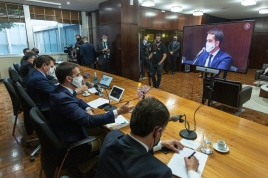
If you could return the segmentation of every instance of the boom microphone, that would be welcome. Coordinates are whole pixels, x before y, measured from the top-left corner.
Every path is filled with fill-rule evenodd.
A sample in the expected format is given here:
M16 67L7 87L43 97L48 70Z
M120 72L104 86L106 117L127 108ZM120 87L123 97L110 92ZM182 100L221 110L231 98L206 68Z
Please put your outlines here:
M194 59L196 60L193 62L193 66L194 65L199 56L203 53L206 49L204 46L199 53L198 53Z
M89 82L88 80L85 84L87 86L89 87L87 88L91 88L94 87L94 84Z
M186 115L184 114L180 114L178 115L174 115L169 118L169 120L173 121L174 122L178 121L179 119L179 122L183 123L184 121L185 120L181 118Z

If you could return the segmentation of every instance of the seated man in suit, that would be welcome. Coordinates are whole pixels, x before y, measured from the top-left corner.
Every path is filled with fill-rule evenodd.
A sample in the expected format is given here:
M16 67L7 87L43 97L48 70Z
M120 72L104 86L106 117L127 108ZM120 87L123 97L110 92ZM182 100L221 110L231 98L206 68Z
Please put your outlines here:
M116 110L110 111L104 114L94 115L92 112L91 108L87 103L80 99L76 98L74 90L81 86L81 82L83 81L83 77L80 75L80 71L77 65L73 63L65 62L59 65L56 69L56 75L58 80L60 84L51 94L49 98L50 106L50 116L49 125L52 130L59 139L65 149L71 144L78 141L83 139L88 138L87 128L93 128L101 126L106 124L115 122L116 117L121 114L128 113L132 109L124 105L120 107ZM74 150L70 157L71 161L77 162L86 159L90 158L91 144L86 144Z
M26 53L31 52L29 48L24 48L23 51L24 56L22 58L20 62L20 65L22 65L22 62L25 61L25 57Z
M33 61L34 61L36 57L34 53L30 52L28 52L27 54L26 52L25 59L24 61L23 59L20 70L20 74L23 80L23 81L25 85L26 79L30 70L34 68Z
M97 178L108 177L115 177L119 178L132 177L155 177L172 178L172 173L169 167L153 156L153 150L161 149L161 145L171 149L179 154L179 149L184 148L179 141L175 140L159 141L166 127L169 120L169 112L166 106L161 102L153 97L149 97L142 100L137 104L132 113L130 123L131 132L126 135L118 130L109 132L105 139L99 156L96 176ZM185 163L188 170L188 176L191 178L196 178L201 176L196 172L200 163L194 156L189 159L185 157ZM176 144L177 148L174 148Z

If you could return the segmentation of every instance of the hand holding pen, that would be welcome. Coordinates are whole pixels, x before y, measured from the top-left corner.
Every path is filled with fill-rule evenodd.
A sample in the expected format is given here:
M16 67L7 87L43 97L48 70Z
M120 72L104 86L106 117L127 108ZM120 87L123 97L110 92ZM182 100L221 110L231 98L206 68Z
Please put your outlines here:
M190 170L197 171L199 164L199 163L198 159L193 155L197 152L193 152L190 156L186 157L184 157L185 163L188 171Z

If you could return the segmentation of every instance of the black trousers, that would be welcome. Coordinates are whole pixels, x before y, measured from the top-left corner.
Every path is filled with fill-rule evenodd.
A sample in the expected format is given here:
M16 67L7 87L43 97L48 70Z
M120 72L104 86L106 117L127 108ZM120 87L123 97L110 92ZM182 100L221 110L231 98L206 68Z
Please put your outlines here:
M110 70L110 60L112 59L108 58L110 59L105 59L103 63L100 65L98 65L98 69L101 71L105 72L109 72Z
M176 71L176 67L177 61L179 57L175 57L174 55L169 55L168 60L168 64L166 68L166 72L168 72L173 62L173 67L172 72L175 72Z
M162 65L154 64L152 64L150 68L150 72L153 83L153 87L158 88L161 82L162 72L163 67L164 63L160 64ZM157 72L157 81L155 75Z

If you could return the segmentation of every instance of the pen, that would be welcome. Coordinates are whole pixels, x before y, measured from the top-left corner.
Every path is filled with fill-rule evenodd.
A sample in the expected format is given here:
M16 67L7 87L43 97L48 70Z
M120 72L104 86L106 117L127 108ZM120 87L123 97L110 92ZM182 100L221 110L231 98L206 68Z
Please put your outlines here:
M190 159L196 152L195 151L187 158Z

